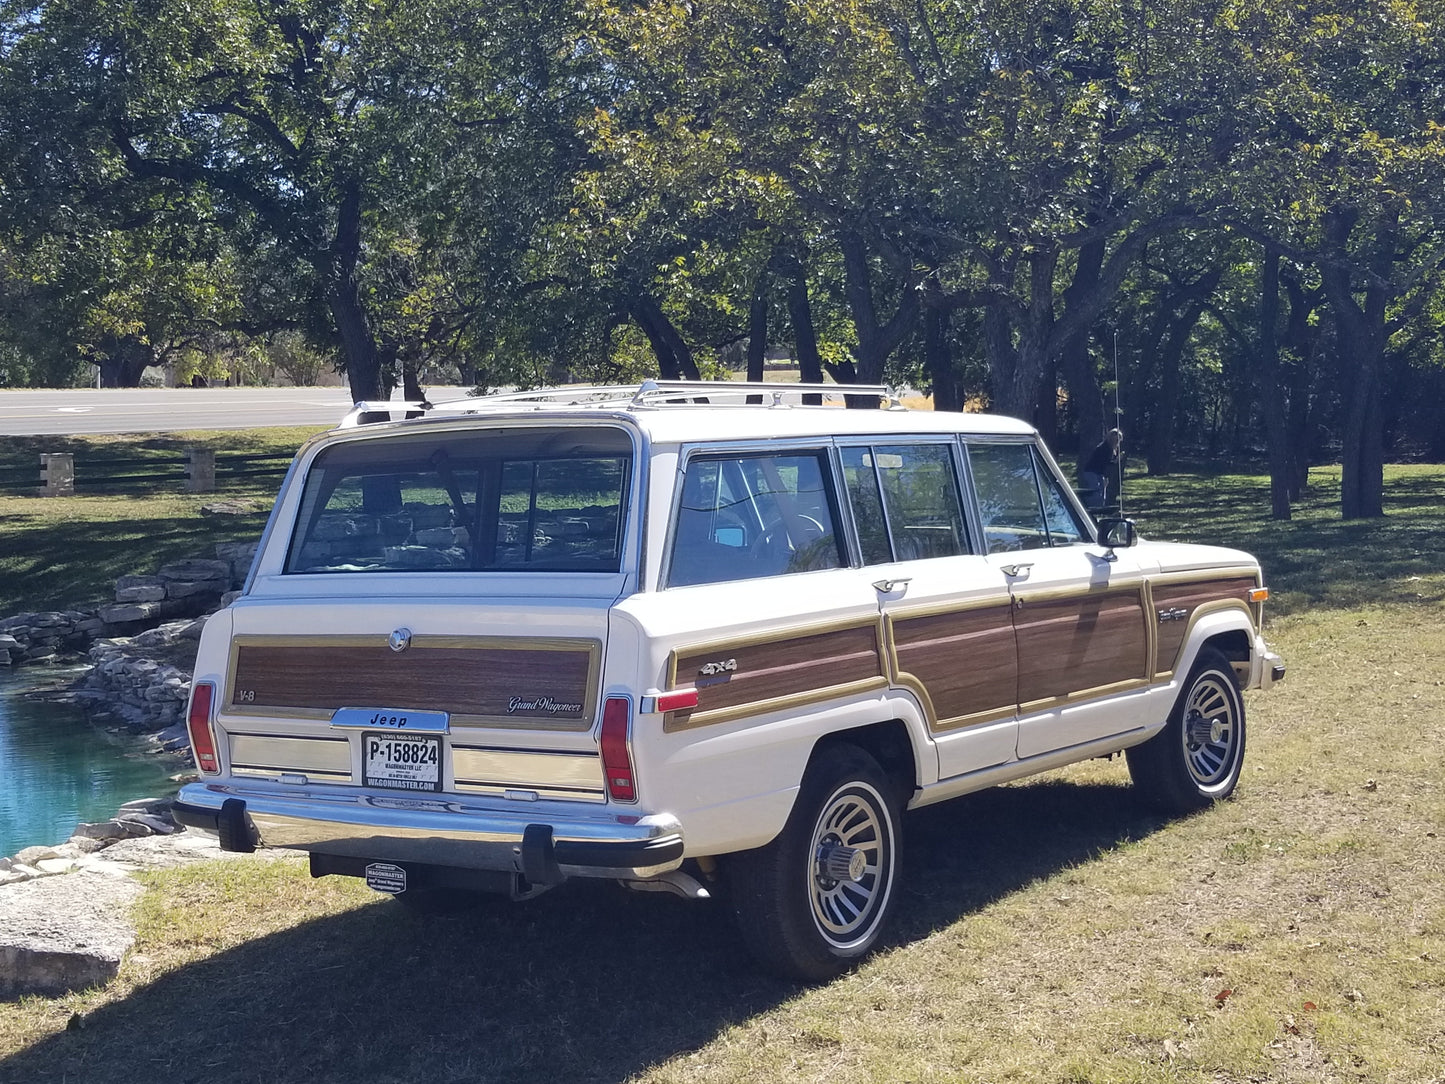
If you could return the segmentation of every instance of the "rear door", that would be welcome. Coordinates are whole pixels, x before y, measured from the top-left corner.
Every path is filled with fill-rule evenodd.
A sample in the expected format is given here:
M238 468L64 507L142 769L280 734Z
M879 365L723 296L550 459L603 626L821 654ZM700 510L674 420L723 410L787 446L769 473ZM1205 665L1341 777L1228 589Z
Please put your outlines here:
M887 438L840 447L842 467L865 569L872 581L883 616L892 683L910 689L922 705L938 749L940 778L994 766L1014 758L1018 672L1007 580L999 569L973 550L962 505L957 442L946 437Z

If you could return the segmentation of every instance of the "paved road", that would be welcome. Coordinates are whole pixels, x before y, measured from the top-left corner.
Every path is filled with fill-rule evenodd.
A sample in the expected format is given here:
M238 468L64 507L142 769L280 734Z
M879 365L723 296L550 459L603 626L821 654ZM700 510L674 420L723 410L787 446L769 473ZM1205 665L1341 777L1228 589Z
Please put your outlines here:
M345 388L179 388L175 389L45 389L0 391L0 435L67 435L233 429L286 426L330 426L340 420L353 404ZM428 390L434 401L462 396L464 389L434 388Z

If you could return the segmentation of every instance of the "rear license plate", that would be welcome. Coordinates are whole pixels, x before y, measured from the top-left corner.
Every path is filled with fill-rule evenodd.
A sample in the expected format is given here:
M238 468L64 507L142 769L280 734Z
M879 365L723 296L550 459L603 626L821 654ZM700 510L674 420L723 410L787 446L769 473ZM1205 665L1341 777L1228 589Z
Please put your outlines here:
M422 735L376 732L363 734L363 781L365 785L417 791L440 791L441 744L438 737Z

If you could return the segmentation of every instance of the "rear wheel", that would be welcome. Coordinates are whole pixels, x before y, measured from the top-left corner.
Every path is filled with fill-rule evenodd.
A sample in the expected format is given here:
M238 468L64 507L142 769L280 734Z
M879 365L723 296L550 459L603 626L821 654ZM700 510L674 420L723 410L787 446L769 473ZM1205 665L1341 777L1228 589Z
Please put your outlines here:
M760 849L732 856L728 870L734 906L744 940L762 965L783 977L820 982L840 974L873 947L893 906L899 860L899 805L892 784L874 759L861 749L848 745L822 750L808 769L787 824L776 839Z
M1147 742L1126 751L1132 780L1143 796L1155 806L1169 813L1189 813L1231 795L1242 771L1246 735L1244 703L1231 665L1222 654L1211 648L1201 652L1163 730Z

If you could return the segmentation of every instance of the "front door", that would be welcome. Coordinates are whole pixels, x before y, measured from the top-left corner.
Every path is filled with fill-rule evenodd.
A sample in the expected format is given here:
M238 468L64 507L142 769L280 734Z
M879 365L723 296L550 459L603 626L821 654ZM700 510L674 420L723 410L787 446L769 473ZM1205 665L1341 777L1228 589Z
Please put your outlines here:
M968 455L989 564L1009 582L1017 655L1019 724L1017 754L1022 759L1093 741L1135 728L1146 711L1150 630L1146 617L1144 578L1130 549L1109 552L1093 543L1086 523L1053 466L1031 442L969 442Z

